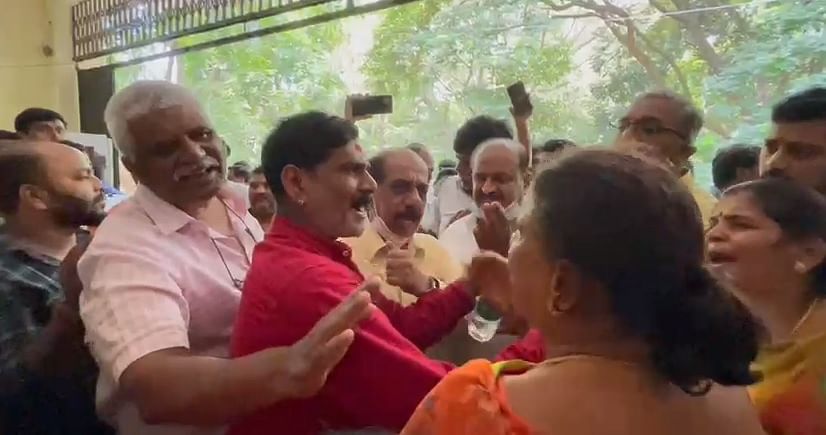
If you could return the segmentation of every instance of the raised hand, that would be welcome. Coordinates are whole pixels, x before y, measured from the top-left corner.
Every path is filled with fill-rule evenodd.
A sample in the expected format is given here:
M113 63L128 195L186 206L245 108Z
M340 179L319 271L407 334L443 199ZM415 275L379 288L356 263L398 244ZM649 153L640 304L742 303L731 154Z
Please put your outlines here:
M415 264L415 249L396 246L391 245L387 255L386 268L386 280L388 284L399 287L406 293L419 297L423 295L432 289L432 279L421 272Z
M316 394L324 385L329 374L345 355L355 337L354 329L359 322L369 317L375 308L370 302L370 293L378 290L379 283L375 280L369 280L335 308L320 319L307 335L288 349L285 363L283 367L284 373L274 381L280 383L279 390L285 392L285 396L295 398L307 398Z
M495 252L484 251L474 257L468 270L468 280L479 296L503 316L499 331L501 333L521 335L528 331L527 322L515 313L512 302L512 288L507 259Z
M474 236L481 251L492 251L504 257L508 255L512 233L504 208L497 202L482 204L482 218L477 220L477 224L474 230Z
M516 122L525 122L532 117L533 112L534 108L530 98L530 93L525 96L525 104L518 108L512 106L509 110L511 114Z
M344 118L354 123L362 120L369 119L372 117L368 115L360 116L354 116L352 104L354 100L362 99L368 95L365 94L355 94L347 96L345 103L345 113Z

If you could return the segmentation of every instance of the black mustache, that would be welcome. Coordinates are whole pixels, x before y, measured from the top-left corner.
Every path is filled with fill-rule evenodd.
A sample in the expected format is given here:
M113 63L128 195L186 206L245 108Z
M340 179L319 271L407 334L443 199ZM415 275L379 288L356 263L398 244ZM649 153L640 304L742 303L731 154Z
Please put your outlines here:
M481 196L482 202L501 202L502 200L502 196L497 194L498 195L483 195Z
M402 212L396 215L396 219L403 219L413 221L417 221L421 220L423 214L424 213L416 209L409 208Z
M352 203L353 208L359 208L368 207L372 205L372 196L368 195L367 195L357 199L357 200Z

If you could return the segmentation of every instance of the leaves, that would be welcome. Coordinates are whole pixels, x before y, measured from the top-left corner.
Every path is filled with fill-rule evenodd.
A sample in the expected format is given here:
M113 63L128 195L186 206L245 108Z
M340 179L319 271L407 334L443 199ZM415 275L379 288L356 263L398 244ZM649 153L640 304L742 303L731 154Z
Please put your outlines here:
M623 114L634 98L662 81L669 87L687 94L706 114L708 128L698 138L695 160L699 180L708 180L708 165L717 149L733 142L761 143L768 129L771 105L789 93L815 84L826 84L826 0L798 0L744 3L740 0L645 0L617 3L606 0L571 0L563 4L554 0L422 0L365 17L356 17L183 55L173 64L166 61L117 71L119 85L144 77L162 77L170 72L199 95L233 150L232 160L256 160L265 136L279 117L313 108L340 114L345 95L354 90L394 95L394 114L359 123L363 144L369 150L421 141L433 149L437 158L453 157L452 140L456 130L467 118L481 113L509 119L506 86L518 80L525 82L536 108L531 127L536 143L551 138L569 138L582 143L607 143L616 135L609 124ZM230 28L179 40L184 45L239 31ZM263 19L260 26L284 22L283 16ZM590 16L583 18L564 18L559 15Z

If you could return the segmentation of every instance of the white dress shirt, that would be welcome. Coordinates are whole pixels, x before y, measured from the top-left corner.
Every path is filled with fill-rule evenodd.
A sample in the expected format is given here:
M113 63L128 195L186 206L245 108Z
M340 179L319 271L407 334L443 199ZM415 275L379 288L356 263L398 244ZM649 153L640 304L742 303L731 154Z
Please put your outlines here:
M427 207L423 221L422 226L426 229L440 235L457 214L465 210L470 210L474 204L472 197L462 190L459 177L457 175L447 177L434 187L433 194L428 201Z

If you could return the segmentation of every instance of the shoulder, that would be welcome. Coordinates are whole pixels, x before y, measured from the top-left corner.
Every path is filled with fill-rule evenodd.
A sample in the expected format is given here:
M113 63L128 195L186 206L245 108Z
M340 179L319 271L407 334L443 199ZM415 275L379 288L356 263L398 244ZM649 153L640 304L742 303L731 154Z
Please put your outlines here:
M413 237L414 242L415 246L425 250L429 254L432 252L446 252L442 246L439 242L437 238L429 234L423 233L416 233Z
M475 360L450 372L428 395L419 406L403 432L404 435L449 434L519 434L523 432L515 431L511 421L505 412L506 407L499 402L501 395L497 390L495 368L490 362L483 360Z
M136 198L130 197L119 204L109 212L103 222L95 231L92 241L98 244L115 244L122 243L128 246L133 242L133 236L142 240L148 235L157 232L157 228L138 202ZM90 245L90 250L94 245Z
M333 292L340 293L342 288L348 288L358 284L360 278L344 265L336 262L324 256L307 252L299 248L286 245L267 239L257 247L253 257L253 262L247 277L244 295L262 293L272 296L300 295L304 299L307 295Z
M382 247L384 243L380 236L373 229L368 227L363 232L359 237L353 237L343 238L338 241L350 247L354 254L358 256L372 255L376 251Z
M475 217L471 214L459 219L453 222L446 227L439 239L440 240L447 238L463 238L472 233L472 229L475 225Z
M105 260L110 259L117 260L124 257L153 257L163 251L163 245L170 242L168 238L161 237L160 231L136 203L130 198L113 210L96 230L87 248L79 262L79 267L93 259Z
M436 407L450 407L456 409L467 409L479 406L482 402L490 400L496 396L496 366L487 360L473 360L451 372L443 378L430 394L426 400L430 402L427 406Z
M754 404L750 399L746 388L742 387L715 385L704 398L707 402L713 424L720 429L719 434L762 434L761 422Z

